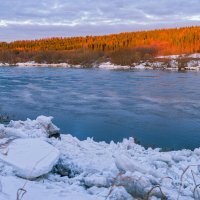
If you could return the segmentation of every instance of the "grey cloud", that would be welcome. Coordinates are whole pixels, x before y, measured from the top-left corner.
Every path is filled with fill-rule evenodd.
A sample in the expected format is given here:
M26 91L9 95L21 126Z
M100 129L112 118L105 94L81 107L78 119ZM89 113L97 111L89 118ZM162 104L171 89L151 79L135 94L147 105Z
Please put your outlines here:
M172 27L188 25L200 25L200 11L199 0L148 0L103 0L99 1L95 0L28 0L0 0L0 40L4 40L8 41L18 39L30 39L34 38L56 36L93 35L105 34L115 32L132 31L136 30L149 29L168 27Z

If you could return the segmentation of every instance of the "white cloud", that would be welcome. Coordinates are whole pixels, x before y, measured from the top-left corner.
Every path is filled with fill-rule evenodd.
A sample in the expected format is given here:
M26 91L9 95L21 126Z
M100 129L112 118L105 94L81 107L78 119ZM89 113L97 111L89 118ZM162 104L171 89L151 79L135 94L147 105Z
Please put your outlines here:
M138 30L148 28L157 28L190 25L200 25L200 11L199 0L149 0L102 0L41 0L0 0L0 27L1 31L0 40L8 40L19 39L20 31L23 32L23 36L29 33L28 37L32 38L39 37L41 31L44 31L43 35L49 36L49 33L56 35L60 35L62 29L66 31L65 36L69 35L99 34L103 33L104 34L117 31L121 32L125 31ZM56 27L58 29L58 33L56 34L56 30L52 31L51 27ZM81 26L83 31L81 34L81 30L78 30Z
M195 15L191 16L185 17L186 20L197 21L199 21L200 23L200 15Z

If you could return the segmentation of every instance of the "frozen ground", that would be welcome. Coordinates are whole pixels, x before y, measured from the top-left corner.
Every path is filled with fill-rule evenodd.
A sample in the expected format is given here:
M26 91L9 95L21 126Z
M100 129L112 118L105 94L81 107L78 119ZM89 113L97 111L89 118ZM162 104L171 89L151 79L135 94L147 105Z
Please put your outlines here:
M81 141L69 135L63 135L59 138L49 137L50 136L58 136L59 129L51 122L52 118L41 116L34 120L21 121L11 122L8 126L0 125L0 152L1 156L0 167L0 200L7 200L19 199L28 200L106 200L127 200L146 199L156 200L161 199L178 200L186 200L199 199L199 190L198 185L200 181L199 177L200 167L198 167L200 155L200 149L163 152L159 149L146 149L134 142L134 139L125 139L120 143L111 142L110 144L103 142L98 143L89 138L85 141ZM43 162L52 164L52 157L46 152L41 152L48 149L51 153L51 148L59 152L59 160L54 165L53 169L45 169L42 174L35 173L35 179L29 179L21 178L20 170L25 169L31 171L40 170L41 166L37 166L38 163ZM6 162L6 156L10 157L10 151L13 145L17 148L15 158L10 162ZM33 140L32 150L26 152L26 156L23 160L23 149L27 150L26 140L30 147ZM31 169L30 165L26 164L28 153L30 162L34 160L36 165ZM18 162L18 157L21 157L21 163L16 167L15 163ZM15 143L20 140L24 142ZM40 154L46 156L41 158ZM48 148L43 148L47 144ZM38 150L33 149L34 146Z
M187 66L183 68L185 69L183 70L192 70L199 71L200 69L200 53L196 53L194 54L184 54L178 55L160 56L155 59L155 61L143 62L134 63L133 62L131 66L126 66L116 65L110 62L105 62L91 66L91 67L95 68L111 70L125 70L136 69L140 70L151 69L158 69L173 70L177 70L181 67L179 65L181 61L178 61L182 59L183 59ZM71 65L67 63L50 64L44 63L37 63L33 61L29 61L29 62L22 63L18 63L14 64L14 66L23 67L53 67L74 68L82 68L85 66L77 65ZM0 61L0 66L11 66L7 63L1 63Z
M184 70L190 70L199 71L200 69L200 53L195 53L197 54L190 54L186 55L186 54L179 55L161 56L157 57L154 61L143 62L137 63L133 63L132 66L121 66L112 64L108 62L109 63L103 63L99 65L99 68L106 69L125 69L123 70L130 69L136 69L140 70L151 69L156 69L177 71L180 67L183 70L182 66L179 65L185 65L184 68Z

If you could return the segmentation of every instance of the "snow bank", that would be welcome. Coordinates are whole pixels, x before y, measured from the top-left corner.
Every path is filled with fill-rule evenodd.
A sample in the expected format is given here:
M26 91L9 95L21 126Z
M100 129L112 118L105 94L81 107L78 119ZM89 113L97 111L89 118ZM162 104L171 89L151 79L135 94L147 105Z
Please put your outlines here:
M145 65L143 64L136 65L138 64L136 64L134 68L137 69L145 69Z
M109 62L104 62L106 63L102 63L97 67L100 69L116 70L125 69L130 69L131 67L130 66L126 66L116 65Z
M159 58L165 58L172 59L176 59L180 57L185 55L186 54L182 54L180 55L174 55L160 56L156 57Z
M200 57L200 53L196 53L194 54L187 55L189 56L187 57L199 59Z
M49 138L49 127L57 130L56 126L52 124L51 119L43 116L33 120L12 122L7 126L2 125L0 130L6 138L0 140L0 150L5 153L1 147L6 141L12 139L9 137L17 136L24 139L17 139L7 144L11 151L13 160L20 160L17 155L24 152L20 152L21 146L30 146L30 152L38 152L38 154L45 155L48 151L42 148L35 149L34 141L37 140L37 147L40 142L47 142L60 152L59 161L52 171L42 178L41 177L33 181L27 181L21 178L15 176L17 170L11 165L5 164L5 161L0 161L0 181L2 185L2 190L0 193L0 199L5 199L7 200L16 199L17 190L22 187L26 183L24 187L26 193L23 198L25 200L33 200L37 199L44 200L62 200L67 199L86 200L105 200L106 198L110 200L132 200L141 198L145 199L151 190L152 200L158 200L165 197L171 200L177 200L179 195L179 200L193 200L194 196L198 198L199 187L195 190L196 185L200 183L199 177L200 173L199 161L200 155L200 148L193 150L183 150L179 151L163 152L159 149L147 149L135 143L133 138L125 139L120 143L116 143L112 142L108 144L104 142L96 142L89 138L85 141L81 141L69 135L61 135L61 139ZM19 167L23 167L23 163L26 165L25 170L33 167L27 164L26 159L22 159ZM16 155L12 146L13 144L16 149ZM13 133L16 129L16 135ZM161 193L158 187L163 191ZM10 163L12 161L10 156Z
M20 63L16 63L15 66L24 67L34 67L32 66L39 67L63 67L68 68L73 67L67 63L50 64L44 63L37 63L33 61L28 61L30 62Z
M0 67L5 66L10 66L9 63L1 63L0 61Z
M154 69L163 70L179 70L179 60L187 58L186 59L185 61L184 61L186 65L183 70L192 70L199 71L200 69L200 54L192 54L188 55L183 54L179 55L175 55L163 56L155 57L157 58L153 61L142 62L134 63L130 66L126 66L116 65L109 62L107 62L103 63L98 66L97 67L101 69L114 70L127 70L131 69L142 70L150 70ZM162 59L166 59L167 60L162 60Z

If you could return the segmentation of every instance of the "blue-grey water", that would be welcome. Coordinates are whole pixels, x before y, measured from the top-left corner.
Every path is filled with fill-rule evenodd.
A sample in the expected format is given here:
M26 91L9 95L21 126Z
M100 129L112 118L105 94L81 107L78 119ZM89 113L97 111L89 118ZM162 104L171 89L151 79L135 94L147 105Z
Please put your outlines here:
M90 69L39 68L0 67L0 113L5 114L14 115L15 120L23 120L27 118L34 119L39 115L54 116L54 123L61 128L61 133L69 133L81 139L92 137L97 141L120 141L124 138L134 137L138 139L142 145L176 149L188 148L192 149L200 146L200 72L190 72L184 73L164 71L115 71Z

